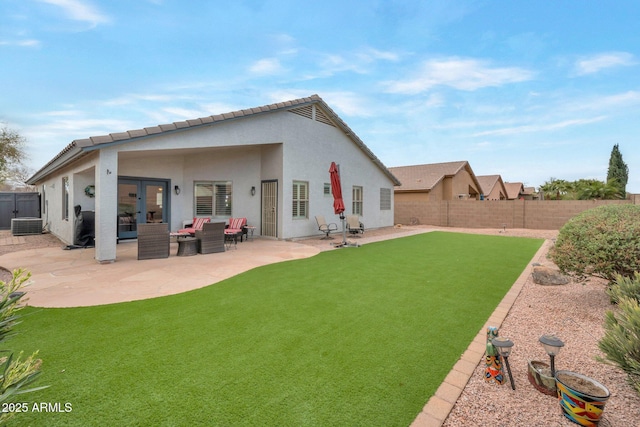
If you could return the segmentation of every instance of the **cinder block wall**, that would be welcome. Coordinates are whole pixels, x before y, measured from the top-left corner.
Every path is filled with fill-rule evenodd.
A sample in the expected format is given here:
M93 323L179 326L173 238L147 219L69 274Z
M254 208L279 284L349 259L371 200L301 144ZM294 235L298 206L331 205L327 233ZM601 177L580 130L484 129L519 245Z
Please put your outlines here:
M640 204L640 197L633 197L629 200L552 201L529 201L525 200L497 201L454 200L450 201L396 201L394 206L395 210L394 220L395 224L403 224L410 225L421 224L448 227L487 228L518 228L551 230L559 229L572 217L584 211L601 205L622 204Z

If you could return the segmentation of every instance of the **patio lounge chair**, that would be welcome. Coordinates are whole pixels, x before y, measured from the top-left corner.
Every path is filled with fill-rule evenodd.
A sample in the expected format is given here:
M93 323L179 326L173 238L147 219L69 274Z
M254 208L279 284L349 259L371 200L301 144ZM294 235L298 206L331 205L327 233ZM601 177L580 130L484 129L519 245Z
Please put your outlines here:
M239 235L241 241L242 243L243 236L247 235L247 228L246 230L247 221L246 217L242 218L229 218L229 223L225 230L225 234L229 237L231 235L236 243Z
M147 224L138 224L137 229L138 251L138 260L148 259L167 258L169 257L170 240L168 223L151 223Z
M346 222L347 231L354 236L360 234L364 234L364 225L359 220L359 215L347 215L346 218L347 224Z
M204 223L209 223L211 218L205 217L194 217L191 224L185 224L183 229L178 230L178 233L188 233L193 236L197 230L201 230Z
M225 250L224 242L225 238L225 222L211 222L207 223L204 223L202 229L195 231L195 235L198 240L198 253L203 254L222 252L226 251Z
M332 231L337 231L338 227L336 223L331 223L327 224L325 219L323 215L316 215L315 218L318 226L318 230L324 233L325 233L326 236L321 239L333 239L333 238L329 236Z

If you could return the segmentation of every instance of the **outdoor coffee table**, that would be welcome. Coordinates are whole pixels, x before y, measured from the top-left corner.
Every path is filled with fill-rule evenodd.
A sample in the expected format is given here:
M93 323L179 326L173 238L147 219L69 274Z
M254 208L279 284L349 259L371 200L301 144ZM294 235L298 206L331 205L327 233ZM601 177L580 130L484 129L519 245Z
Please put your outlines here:
M198 251L197 250L198 242L197 238L193 237L181 237L177 238L178 246L177 256L188 256L197 255Z

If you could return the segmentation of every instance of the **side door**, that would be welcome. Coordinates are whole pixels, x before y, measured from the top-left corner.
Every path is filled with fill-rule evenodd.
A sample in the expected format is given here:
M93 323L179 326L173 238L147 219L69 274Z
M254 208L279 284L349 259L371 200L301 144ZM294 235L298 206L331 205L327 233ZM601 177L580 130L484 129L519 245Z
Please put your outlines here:
M262 207L261 212L261 236L277 238L278 234L277 225L278 213L277 209L278 191L277 181L273 180L268 181L263 181L261 185L262 189L261 194L261 203Z

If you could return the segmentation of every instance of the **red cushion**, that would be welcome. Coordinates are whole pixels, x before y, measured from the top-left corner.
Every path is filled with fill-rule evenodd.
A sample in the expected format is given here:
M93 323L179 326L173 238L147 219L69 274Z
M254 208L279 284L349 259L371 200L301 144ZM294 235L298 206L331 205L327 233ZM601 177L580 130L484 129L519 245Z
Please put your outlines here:
M246 218L230 218L229 221L229 225L228 229L239 230L241 230L246 224Z

